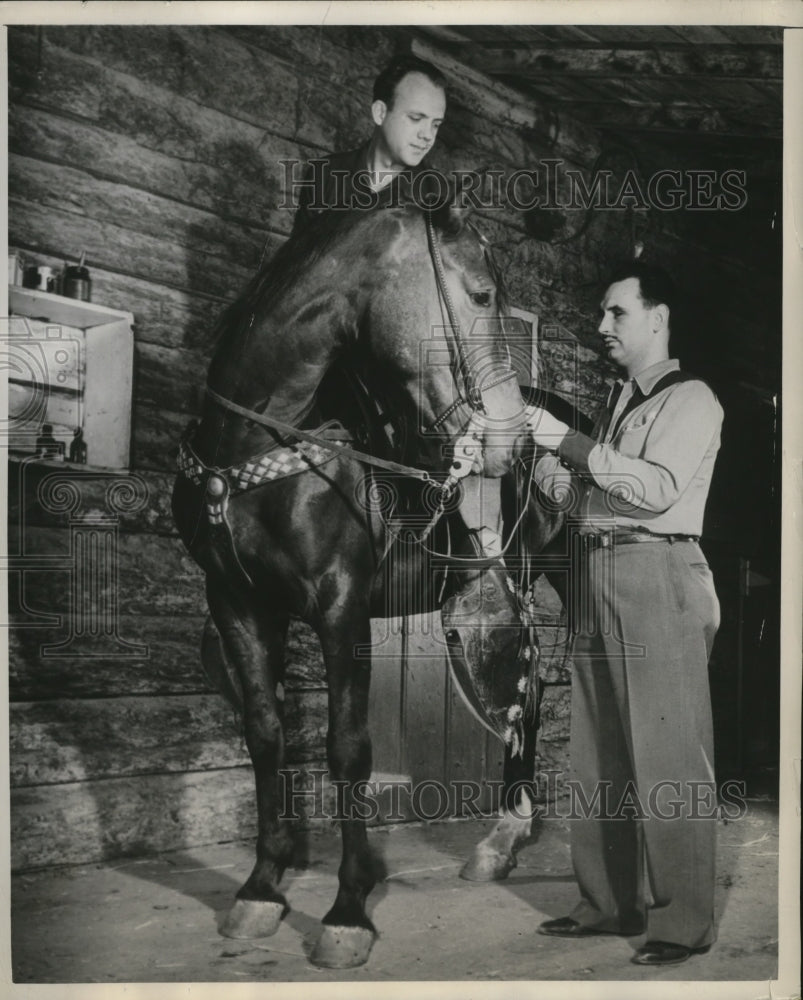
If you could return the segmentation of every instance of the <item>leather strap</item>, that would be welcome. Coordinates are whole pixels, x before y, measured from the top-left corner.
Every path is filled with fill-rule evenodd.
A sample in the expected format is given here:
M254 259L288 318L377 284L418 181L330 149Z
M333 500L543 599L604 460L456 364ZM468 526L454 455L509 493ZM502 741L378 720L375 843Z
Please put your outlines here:
M251 421L279 432L291 438L297 438L346 455L352 458L386 470L413 477L425 482L437 481L435 477L426 471L409 466L378 458L360 451L341 441L328 441L316 433L304 431L284 422L239 405L217 393L207 385L206 391L210 398L223 408L228 410Z

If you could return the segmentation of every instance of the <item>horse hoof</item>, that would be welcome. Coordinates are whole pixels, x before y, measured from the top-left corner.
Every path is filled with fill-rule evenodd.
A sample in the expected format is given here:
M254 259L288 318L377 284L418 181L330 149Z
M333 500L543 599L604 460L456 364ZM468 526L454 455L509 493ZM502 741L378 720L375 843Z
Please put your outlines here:
M460 877L468 881L483 882L497 881L505 879L513 868L517 866L516 856L512 854L505 854L493 849L483 848L481 844L475 849L474 853L461 870Z
M355 926L341 926L325 925L310 957L311 962L318 967L341 969L361 966L367 961L375 939L375 933L363 927Z
M277 902L237 899L221 925L219 933L229 938L250 939L270 936L276 933L286 907Z

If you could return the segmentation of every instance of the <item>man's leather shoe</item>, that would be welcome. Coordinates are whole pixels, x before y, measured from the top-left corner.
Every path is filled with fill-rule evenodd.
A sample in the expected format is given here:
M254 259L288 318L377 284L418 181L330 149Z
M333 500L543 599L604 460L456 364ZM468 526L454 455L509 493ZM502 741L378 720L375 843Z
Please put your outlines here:
M648 941L638 950L632 959L632 963L648 966L675 965L684 962L693 954L703 954L709 951L710 945L697 948L693 948L674 943L659 941Z
M541 935L574 938L588 937L604 933L591 927L585 926L580 924L569 916L546 921L540 924L537 930Z

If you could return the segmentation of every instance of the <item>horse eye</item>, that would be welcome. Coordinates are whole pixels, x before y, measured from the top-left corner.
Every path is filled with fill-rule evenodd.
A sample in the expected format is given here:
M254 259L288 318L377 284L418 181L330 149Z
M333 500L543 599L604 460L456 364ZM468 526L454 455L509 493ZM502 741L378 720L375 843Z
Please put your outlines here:
M487 292L478 292L470 293L469 297L474 304L481 307L488 307L491 303L491 293L486 291Z

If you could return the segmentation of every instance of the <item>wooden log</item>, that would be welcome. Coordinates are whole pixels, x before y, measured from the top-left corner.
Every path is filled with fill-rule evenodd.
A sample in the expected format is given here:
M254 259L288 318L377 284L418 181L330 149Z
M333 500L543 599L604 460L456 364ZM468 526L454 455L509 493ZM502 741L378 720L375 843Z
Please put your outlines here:
M11 870L16 872L69 864L84 864L253 838L256 834L256 806L251 765L218 770L134 776L55 785L14 788L11 792ZM329 823L335 815L335 801L325 762L288 763L285 779L292 795L290 818L302 829L321 821ZM377 796L379 814L372 824L388 821L392 804L387 794ZM372 780L381 781L385 776L376 773Z
M183 617L120 615L120 633L148 647L146 655L134 658L80 658L43 655L43 649L63 639L62 630L12 627L8 630L9 644L9 698L11 702L30 702L44 700L211 693L212 689L203 672L200 659L200 642L204 621L203 615L197 614Z
M138 856L187 847L242 839L256 835L256 814L252 767L245 766L214 771L142 776L57 785L13 789L11 812L12 871L67 864L88 863L116 858ZM312 812L312 797L298 797L294 805L301 817Z
M145 496L142 506L123 512L110 505L108 492L111 484L124 484L131 478L127 472L112 473L51 461L22 461L11 456L8 465L8 521L19 530L24 526L57 527L67 528L72 515L68 510L52 509L43 505L39 491L47 488L46 479L53 483L52 477L69 480L79 491L81 510L117 515L121 532L146 533L176 535L176 530L170 508L170 498L175 474L139 471L135 475L138 489L143 489Z
M54 207L46 209L34 202L9 198L9 241L24 252L31 250L59 257L66 248L92 248L87 260L90 268L98 267L132 277L195 293L209 293L223 300L242 290L253 275L253 270L230 263L222 255L211 258L198 250L163 237L152 236L118 226L111 221L102 221ZM267 252L274 253L281 241L277 238Z
M131 74L118 71L114 66L51 44L45 28L40 59L37 33L18 27L11 30L9 46L9 78L11 102L42 109L74 121L97 125L107 133L125 136L167 156L225 170L241 169L245 179L261 177L264 168L263 155L259 152L261 143L284 156L301 155L298 144L280 133L289 120L279 117L272 129L269 117L273 103L267 103L258 122L252 123L231 112L241 104L236 95L220 110L206 107L168 87L157 86L141 69ZM327 142L311 149L319 153L330 147Z
M53 48L63 49L83 58L87 63L105 66L119 75L147 79L149 88L172 92L197 104L229 113L232 107L238 108L238 117L264 127L270 124L280 126L294 121L298 82L292 67L266 57L261 59L230 35L212 26L183 27L179 26L135 25L54 26L45 27L42 61L46 68Z
M218 266L216 258L221 258L223 274L253 273L258 264L269 231L239 222L231 223L214 214L138 188L98 178L82 169L76 169L12 153L9 157L9 195L16 200L34 203L47 210L57 209L67 215L75 214L103 224L109 223L130 233L158 239L169 233L173 242L192 255L208 257L212 267Z
M742 46L755 45L762 45L783 44L783 27L764 25L758 26L749 26L737 24L733 25L722 25L718 26L718 32L731 42ZM682 32L678 30L678 34L685 34L688 29L684 28Z
M680 46L673 48L662 45L647 49L632 48L620 46L610 47L531 46L525 49L492 46L473 47L462 54L465 61L488 74L512 75L535 81L545 75L550 78L556 73L598 80L624 76L670 78L701 78L708 81L713 77L732 78L782 79L783 54L781 45L756 45L750 46L721 44L714 46Z
M98 581L97 605L108 607L110 602L129 615L195 615L204 614L203 575L177 538L143 534L139 535L120 533L117 542L117 588L112 594L113 582ZM15 602L20 586L19 576L24 576L25 605L35 610L64 616L63 627L67 628L72 599L70 533L64 530L30 526L25 529L23 550L16 527L9 531L9 553L24 552L28 565L23 561L19 569L11 571L9 605L12 614L18 608Z
M135 368L137 375L135 386L135 397L137 401L157 408L164 407L176 412L199 416L202 406L208 361L195 351L139 342L135 347Z
M293 211L281 207L285 173L279 162L301 157L300 147L216 112L210 115L216 120L208 125L216 132L184 137L186 147L165 152L148 148L153 139L146 134L130 137L26 104L16 103L9 108L9 147L12 152L87 172L94 178L123 183L146 192L209 211L218 217L236 222L246 230L254 227L289 233ZM139 110L140 130L144 125L141 104ZM199 162L197 157L204 156L213 163Z
M234 107L239 120L283 138L323 149L345 148L342 143L354 143L364 132L370 105L349 86L338 87L331 74L316 81L299 75L295 65L253 45L247 45L223 29L179 26L55 28L45 30L40 80L31 80L30 63L22 54L17 61L16 80L20 93L38 93L43 77L53 86L60 81L51 66L65 65L71 55L74 66L85 66L65 82L65 101L80 108L82 116L93 120L105 115L126 122L125 111L114 111L120 101L104 87L102 78L111 72L119 89L152 102L161 94L166 100L193 104L202 112L209 109L230 116ZM75 80L87 78L87 93L76 94ZM349 54L343 51L343 65L349 61ZM353 123L350 130L344 126L349 117Z
M9 632L10 676L10 699L15 702L74 697L113 697L133 695L202 693L214 691L201 666L200 649L205 615L182 616L121 615L119 634L135 638L148 649L139 657L80 658L59 656L45 649L64 638L60 630L12 627ZM319 641L309 627L294 619L290 624L285 657L286 668L285 687L293 692L321 689L326 682Z
M49 701L13 704L10 715L10 759L12 787L54 784L114 777L211 770L249 764L240 722L232 709L217 693L173 696ZM324 757L327 722L327 692L323 690L285 693L285 735L288 759L300 763Z
M135 339L137 343L153 343L168 347L183 347L192 349L205 358L208 354L208 338L218 316L225 309L226 299L221 296L211 296L201 291L188 292L151 281L146 281L98 267L93 263L91 270L92 298L94 302L115 309L132 312L135 317ZM27 264L47 265L60 270L65 263L65 255L56 256L14 246L9 250L21 252ZM227 299L233 299L239 287L232 286L227 293Z
M287 25L271 27L263 26L233 26L223 29L248 47L256 47L297 67L303 67L305 78L311 71L325 80L337 79L355 87L370 88L371 80L383 67L393 54L395 41L387 30L365 26L312 25L308 26Z
M224 770L151 776L18 789L13 790L10 817L12 852L11 868L15 871L59 865L93 862L242 838L255 835L255 800L251 767Z
M9 654L9 698L11 702L28 702L44 700L214 693L215 689L206 678L201 662L201 638L206 618L205 607L199 613L185 616L143 615L121 614L119 633L147 647L143 656L75 658L43 653L46 648L64 639L64 630L59 628L26 628L22 624L8 628ZM319 641L309 627L292 620L287 639L285 689L294 692L322 689L326 682Z
M150 406L135 400L132 417L132 434L133 438L132 465L135 469L158 470L168 471L176 469L179 442L189 423L189 414L179 413L159 407Z

